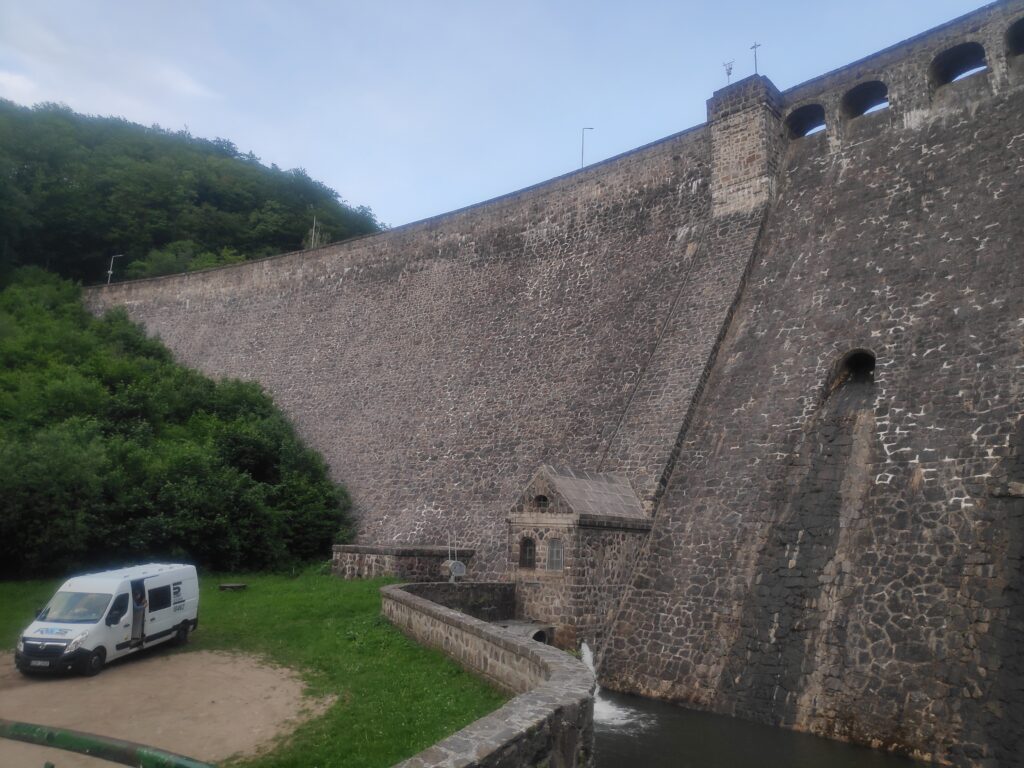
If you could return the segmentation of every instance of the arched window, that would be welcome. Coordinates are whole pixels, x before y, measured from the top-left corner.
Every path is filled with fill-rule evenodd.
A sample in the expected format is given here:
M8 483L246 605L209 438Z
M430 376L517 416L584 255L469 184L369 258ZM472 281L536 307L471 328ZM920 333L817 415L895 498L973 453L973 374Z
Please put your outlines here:
M886 85L879 81L867 81L856 86L846 93L842 101L842 110L845 117L851 119L883 110L889 107L888 89Z
M1010 26L1006 36L1007 52L1008 58L1012 59L1019 56L1024 55L1024 19L1023 17Z
M955 82L987 70L987 63L985 51L982 45L976 42L961 44L942 52L933 60L930 70L932 85L937 88L950 83Z
M519 563L519 568L530 569L535 568L536 562L536 545L533 539L529 537L523 537L520 542Z
M792 138L799 138L826 130L826 121L824 107L819 104L807 104L793 111L786 119L786 125Z
M533 504L535 508L542 509L546 509L550 506L549 498L545 495L536 495L533 500Z
M563 569L563 547L562 540L556 538L548 540L547 549L547 564L546 569L550 571L558 571Z

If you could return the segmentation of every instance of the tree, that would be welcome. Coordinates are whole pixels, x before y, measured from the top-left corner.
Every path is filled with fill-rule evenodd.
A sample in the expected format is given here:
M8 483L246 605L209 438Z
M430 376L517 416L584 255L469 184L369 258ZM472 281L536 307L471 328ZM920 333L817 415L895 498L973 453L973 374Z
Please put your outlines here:
M340 240L382 229L369 208L348 206L332 188L310 178L303 169L288 171L262 165L252 152L242 154L230 140L219 138L210 141L154 127L146 128L121 119L79 115L62 105L44 104L28 109L0 99L0 265L39 265L84 282L103 282L111 254L124 254L120 274L130 277L232 262L301 248L315 214L319 231ZM194 257L181 260L181 242L193 243ZM148 262L132 270L133 262Z
M82 307L78 287L40 269L16 271L11 283L0 292L0 461L6 470L0 473L0 577L44 575L147 558L185 558L216 569L274 568L327 555L331 543L347 537L349 500L344 490L331 482L322 459L299 441L285 418L255 383L211 380L176 364L161 343L147 337L120 310L96 320Z

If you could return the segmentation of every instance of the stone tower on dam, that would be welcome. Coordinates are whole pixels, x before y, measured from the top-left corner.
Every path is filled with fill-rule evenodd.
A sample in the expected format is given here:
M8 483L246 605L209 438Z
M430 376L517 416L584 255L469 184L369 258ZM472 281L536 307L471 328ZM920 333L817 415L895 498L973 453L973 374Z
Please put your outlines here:
M472 207L358 240L221 269L97 288L87 294L95 311L121 305L184 361L210 374L255 379L271 392L355 498L361 546L342 556L391 563L454 539L471 554L470 578L515 580L523 612L558 624L560 643L596 645L603 685L964 766L1024 766L1024 0L1005 0L785 92L756 75L713 94L704 124L578 172Z

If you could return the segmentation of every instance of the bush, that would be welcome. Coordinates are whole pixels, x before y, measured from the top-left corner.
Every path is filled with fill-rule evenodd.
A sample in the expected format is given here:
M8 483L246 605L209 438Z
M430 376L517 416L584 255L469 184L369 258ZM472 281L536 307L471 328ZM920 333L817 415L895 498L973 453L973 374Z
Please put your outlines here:
M26 577L153 558L185 559L215 569L277 569L324 557L333 542L347 537L349 500L345 490L331 483L323 460L299 441L290 425L257 384L234 381L215 382L174 363L169 353L116 310L99 320L85 312L75 286L40 270L21 270L0 294L0 537L0 576Z

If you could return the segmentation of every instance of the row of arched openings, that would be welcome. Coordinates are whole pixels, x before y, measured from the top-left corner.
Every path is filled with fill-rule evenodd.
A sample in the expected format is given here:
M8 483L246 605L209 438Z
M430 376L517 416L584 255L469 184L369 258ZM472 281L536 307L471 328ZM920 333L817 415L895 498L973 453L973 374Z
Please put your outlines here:
M535 540L531 537L525 536L520 540L519 557L519 567L523 569L535 569L537 561L537 549ZM547 539L547 552L546 571L556 571L563 569L564 555L562 540L557 538Z
M929 79L933 90L987 71L988 63L984 47L979 42L968 42L954 46L937 55L930 66ZM841 114L844 119L849 120L886 109L889 105L888 87L882 81L867 81L853 87L844 96L841 102ZM822 104L814 103L802 105L789 114L786 120L786 125L791 137L798 138L811 135L827 129L826 114ZM1011 60L1024 54L1024 17L1015 22L1008 30L1006 36L1007 57Z

